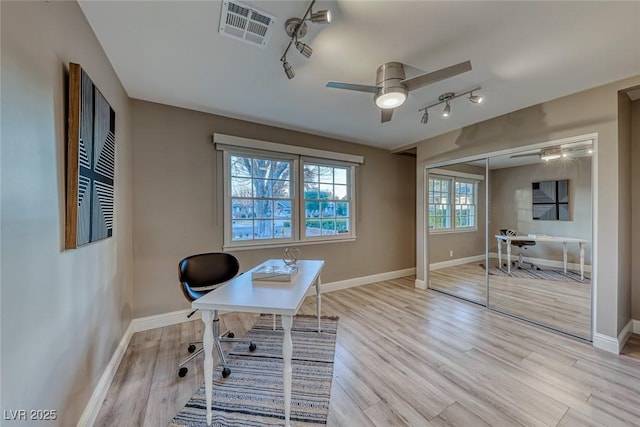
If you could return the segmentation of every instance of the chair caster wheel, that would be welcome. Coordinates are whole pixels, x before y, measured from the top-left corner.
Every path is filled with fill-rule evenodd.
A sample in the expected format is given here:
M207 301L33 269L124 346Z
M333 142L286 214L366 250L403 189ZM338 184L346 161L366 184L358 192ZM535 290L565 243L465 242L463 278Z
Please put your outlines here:
M228 338L234 338L235 336L235 334L234 333L230 331L227 335Z
M224 367L222 371L222 376L223 378L227 378L231 373L231 371L228 367Z
M196 347L194 344L190 344L188 347L188 351L189 353L193 353L195 351Z
M188 368L186 367L181 367L178 372L178 376L182 378L182 377L186 376L187 372L188 372Z
M257 347L255 343L251 342L249 346L249 351L251 351L251 352L255 351Z

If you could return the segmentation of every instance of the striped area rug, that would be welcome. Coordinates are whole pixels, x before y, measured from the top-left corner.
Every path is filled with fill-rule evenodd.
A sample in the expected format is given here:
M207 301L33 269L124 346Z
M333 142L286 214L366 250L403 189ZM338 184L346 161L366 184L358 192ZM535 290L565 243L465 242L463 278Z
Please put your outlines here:
M531 279L536 279L571 282L589 283L590 277L585 273L583 282L580 277L580 273L568 269L566 275L562 269L544 269L538 270L534 268L527 268L519 269L516 267L511 267L511 277ZM509 274L506 267L500 268L493 266L489 266L489 275L502 276L509 276ZM479 265L484 268L483 264Z
M217 366L214 373L212 407L213 411L213 425L217 427L230 426L260 426L283 425L284 421L282 371L283 366L282 353L283 331L278 317L276 332L272 330L272 315L262 315L245 337L256 343L257 349L250 353L246 345L240 344L228 353L228 363L232 374L225 379L221 375L221 367ZM317 316L294 316L292 331L293 342L291 420L293 425L300 427L326 425L329 406L338 318L322 316L322 333L317 334ZM206 426L206 412L204 384L191 398L169 425L169 427L185 427Z

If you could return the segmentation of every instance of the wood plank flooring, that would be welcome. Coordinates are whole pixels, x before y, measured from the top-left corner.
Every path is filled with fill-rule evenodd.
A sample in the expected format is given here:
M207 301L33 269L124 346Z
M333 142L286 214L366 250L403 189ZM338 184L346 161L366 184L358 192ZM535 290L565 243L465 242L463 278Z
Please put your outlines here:
M588 279L583 282L534 279L490 275L489 303L490 307L509 314L528 319L543 325L586 339L591 339L591 285ZM440 269L431 272L431 287L444 292L482 304L486 304L485 269L477 262Z
M640 361L603 352L587 344L433 291L415 289L413 276L329 293L323 295L323 315L340 315L328 426L370 426L623 426L640 425ZM177 360L187 356L187 342L201 335L202 321L190 322L135 334L114 379L95 426L166 426L203 381L202 356L190 363L187 377L177 378ZM256 316L232 313L222 316L223 323L242 336L251 326ZM315 297L308 297L300 313L315 314Z

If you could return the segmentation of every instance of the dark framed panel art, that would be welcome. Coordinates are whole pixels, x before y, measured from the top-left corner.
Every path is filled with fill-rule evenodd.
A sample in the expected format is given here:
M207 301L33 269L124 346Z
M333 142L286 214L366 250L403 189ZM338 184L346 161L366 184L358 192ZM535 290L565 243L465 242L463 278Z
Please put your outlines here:
M67 153L65 247L71 249L112 236L114 221L115 126L115 112L79 64L69 63L69 105Z
M569 180L558 180L556 181L544 181L532 183L532 212L533 220L559 220L570 221L569 200Z

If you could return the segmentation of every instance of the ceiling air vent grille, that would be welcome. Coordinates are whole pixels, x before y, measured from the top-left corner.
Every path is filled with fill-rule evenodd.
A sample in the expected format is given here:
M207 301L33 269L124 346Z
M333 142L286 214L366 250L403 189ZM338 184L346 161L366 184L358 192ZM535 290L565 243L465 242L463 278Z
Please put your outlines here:
M236 1L223 1L222 6L219 28L219 33L226 35L233 38L242 40L256 46L264 47L266 46L274 26L275 18L263 12L257 10L252 7Z

